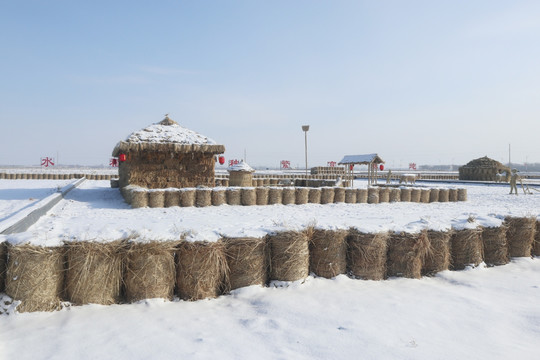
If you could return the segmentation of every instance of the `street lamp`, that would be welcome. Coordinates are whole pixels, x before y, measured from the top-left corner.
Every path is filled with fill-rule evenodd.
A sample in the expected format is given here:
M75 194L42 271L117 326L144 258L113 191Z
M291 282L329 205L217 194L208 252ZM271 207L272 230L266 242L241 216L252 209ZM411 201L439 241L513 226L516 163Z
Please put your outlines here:
M308 174L308 170L307 145L307 133L309 129L309 125L302 125L302 130L304 131L305 135L305 161L306 177Z

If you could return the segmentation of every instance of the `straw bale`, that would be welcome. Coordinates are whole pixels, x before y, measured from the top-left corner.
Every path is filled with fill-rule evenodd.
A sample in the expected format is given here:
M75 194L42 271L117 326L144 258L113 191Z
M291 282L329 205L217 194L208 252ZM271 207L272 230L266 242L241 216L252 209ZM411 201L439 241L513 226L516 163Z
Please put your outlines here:
M249 188L242 188L241 191L241 201L242 205L247 206L256 205L257 199L256 192L255 188L251 187Z
M357 203L367 203L368 201L368 190L366 189L357 189Z
M308 201L310 203L320 204L321 202L321 189L319 188L309 188Z
M345 191L345 203L356 203L357 199L357 189L353 188L347 188Z
M335 187L334 190L334 203L341 203L345 202L345 188L341 187Z
M426 256L429 252L430 244L427 235L427 231L422 231L418 233L407 233L403 232L391 234L388 243L387 266L387 276L397 276L411 278L420 278L422 275L422 265Z
M278 185L279 183L279 179L273 178L271 179L269 179L269 184L272 185Z
M5 274L6 270L7 254L7 246L5 242L1 242L0 245L0 292L3 292L5 288Z
M420 202L423 203L428 203L431 201L429 201L431 197L431 189L421 189Z
M165 199L164 206L167 207L179 206L180 204L180 191L177 189L167 189L165 192Z
M374 234L362 233L354 229L349 232L346 239L347 241L347 270L351 277L369 280L383 280L386 276L387 245L388 233L376 233Z
M149 194L147 190L148 189L144 189L140 188L139 189L135 189L131 191L130 190L131 195L130 197L131 201L131 205L133 208L137 208L148 207L149 199Z
M459 188L458 191L457 197L457 201L467 201L467 189L463 188Z
M219 296L224 290L228 272L227 260L225 254L225 246L223 242L219 241L217 242L182 242L178 249L177 255L178 267L176 276L178 293L179 297L185 300L197 300L207 298L213 298Z
M256 186L259 187L265 186L264 185L264 179L260 178L256 180Z
M196 199L196 203L195 203L197 207L204 207L211 206L212 204L212 198L211 200L212 193L212 189L208 188L197 188L195 197Z
M299 205L303 204L307 204L308 202L309 193L309 189L305 187L299 187L295 189L295 203Z
M332 203L334 202L335 192L334 188L332 187L322 187L321 190L321 204L327 204Z
M63 247L43 247L31 245L21 245L17 246L7 246L8 257L5 282L5 290L6 294L15 300L20 300L21 304L17 307L17 311L22 312L45 311L51 311L60 309L60 304L63 291L64 277L64 270L65 252Z
M251 187L253 185L252 172L244 171L230 171L229 176L229 186L247 187Z
M311 231L309 247L310 255L310 271L321 277L328 278L332 278L340 274L345 274L347 270L347 243L346 239L348 234L347 230L325 230L315 229Z
M540 220L537 220L536 223L535 237L533 246L532 253L535 256L540 256Z
M149 207L154 208L160 208L164 207L165 203L165 191L163 190L151 190L153 191L149 191L149 199L148 201Z
M172 299L175 283L175 269L174 252L176 248L177 242L168 242L155 241L144 243L131 243L126 253L126 269L124 279L126 301L133 302L145 299L156 298Z
M386 203L390 201L390 188L384 187L379 189L379 203Z
M294 281L305 278L309 275L309 245L308 238L305 232L287 231L267 236L267 242L270 248L270 280L290 281Z
M268 205L281 204L282 204L282 200L283 188L271 187L269 188L268 199Z
M448 202L449 200L449 189L441 189L439 190L439 194L438 201L441 202Z
M439 189L433 188L432 187L430 194L429 201L430 203L434 202L438 202L439 200Z
M229 272L229 280L227 288L231 290L247 286L256 285L265 285L268 277L268 268L269 262L267 245L265 239L244 237L245 238L222 238L225 245L225 251Z
M401 200L401 189L399 188L392 188L390 191L389 201L392 202L400 202Z
M181 189L180 194L180 206L183 207L191 207L195 205L196 193L195 189L191 188L187 189Z
M489 265L503 265L509 263L509 258L507 238L507 227L504 225L497 227L489 227L483 228L482 237L484 252L484 262Z
M411 202L412 200L412 188L401 188L401 195L400 200L403 202Z
M239 188L227 188L226 191L227 204L232 205L241 205L241 193Z
M369 187L368 190L368 195L367 202L370 204L378 204L379 202L379 188L373 187Z
M295 196L295 188L293 187L285 187L284 189L283 187L282 198L282 203L285 205L295 204L296 201Z
M222 186L227 187L229 186L229 180L227 179L223 179L222 182Z
M219 206L227 203L226 190L224 189L213 189L211 195L212 205L217 206Z
M257 187L255 191L256 193L256 205L268 205L268 200L269 188L267 187Z
M125 245L123 241L118 241L107 243L103 243L80 241L82 242L72 242L67 245L67 258L68 264L66 280L66 287L68 300L79 305L93 303L107 305L117 303L120 301L124 259L125 253Z
M508 227L507 234L507 239L509 251L509 255L512 257L530 257L531 255L535 234L536 218L532 217L524 217L520 218L516 217L506 217L504 223Z
M451 241L452 231L441 231L427 230L427 237L430 245L422 266L422 273L426 275L432 275L438 272L448 270L451 263Z
M478 266L483 260L483 247L481 234L482 230L480 227L475 229L468 229L458 230L454 232L451 239L452 269L457 270L463 269L468 265Z

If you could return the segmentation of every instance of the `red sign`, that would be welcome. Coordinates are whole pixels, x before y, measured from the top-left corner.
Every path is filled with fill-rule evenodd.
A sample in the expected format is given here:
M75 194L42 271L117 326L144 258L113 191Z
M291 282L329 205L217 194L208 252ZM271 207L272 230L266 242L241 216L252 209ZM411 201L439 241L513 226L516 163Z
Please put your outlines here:
M416 163L409 163L409 169L412 170L417 170L416 165Z
M46 158L41 158L41 166L47 167L55 165L53 161L54 160L53 158L45 157Z
M330 167L335 167L337 163L334 161L330 161L326 163L328 164L327 165Z
M229 159L229 166L231 166L239 164L239 160L235 159L231 159L230 161Z
M110 160L110 164L108 164L112 167L118 167L118 159L116 158L111 158Z
M280 163L281 170L282 169L290 169L290 161L286 160L282 160Z

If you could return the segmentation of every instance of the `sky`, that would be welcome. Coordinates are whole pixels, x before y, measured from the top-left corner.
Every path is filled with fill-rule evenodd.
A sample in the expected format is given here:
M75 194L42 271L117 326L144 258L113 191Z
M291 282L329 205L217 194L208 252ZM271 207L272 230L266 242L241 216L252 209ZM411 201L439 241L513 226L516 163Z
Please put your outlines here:
M508 163L510 145L512 163L540 162L540 1L419 1L304 0L246 1L64 1L0 0L0 165L39 165L41 157L54 157L60 165L108 165L115 144L133 132L162 120L167 112L178 124L214 139L226 147L225 159L245 159L251 166L276 167L285 159L294 167L305 168L305 137L301 125L311 125L307 134L308 166L322 166L352 154L378 153L390 168L404 167L411 163L436 165L447 164L461 165L484 155Z

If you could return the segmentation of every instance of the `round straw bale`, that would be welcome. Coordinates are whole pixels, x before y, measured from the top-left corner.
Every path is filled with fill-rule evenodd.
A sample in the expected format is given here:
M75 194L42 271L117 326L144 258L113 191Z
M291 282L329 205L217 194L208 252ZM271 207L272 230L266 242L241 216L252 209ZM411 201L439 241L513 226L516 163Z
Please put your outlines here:
M274 187L270 187L269 189L268 198L268 205L281 204L282 204L282 200L283 188Z
M327 204L332 203L334 202L335 192L334 188L332 187L322 187L321 190L321 204Z
M218 296L223 292L226 281L228 268L225 253L225 247L222 241L216 242L182 242L178 249L177 255L178 267L176 275L178 294L181 299L188 300L197 300L207 298L213 298Z
M353 188L347 188L345 191L345 203L356 203L357 201L357 189Z
M256 180L256 186L259 187L265 186L264 185L264 179L260 178Z
M240 193L241 191L241 204L245 206L247 206L256 205L256 201L257 199L256 195L256 191L254 187L250 187L248 188L241 188Z
M4 292L5 286L5 274L6 270L7 254L7 246L5 242L1 242L0 245L0 292Z
M401 188L401 198L400 198L402 202L411 202L412 198L412 188Z
M451 239L452 268L455 270L460 270L469 265L478 266L483 261L482 246L481 228L477 228L475 229L468 229L458 230L454 232Z
M295 204L296 201L295 196L295 188L293 187L285 187L284 189L283 187L282 200L282 204L285 205Z
M438 201L441 202L448 202L449 200L449 189L441 189L439 190L439 194Z
M303 204L307 204L308 202L309 193L309 189L305 187L299 187L295 189L295 203L299 205Z
M334 190L334 203L341 203L345 202L345 188L341 187L335 187Z
M459 201L467 201L467 189L463 188L459 188L458 190L457 199Z
M26 179L24 180L28 179L28 174L21 174L21 179Z
M347 230L330 230L314 229L311 233L309 246L310 256L310 271L321 277L328 278L332 278L340 274L345 274L347 270L347 243L346 239L348 234Z
M401 189L399 188L394 188L390 190L389 202L400 202L401 200Z
M256 205L268 205L268 200L269 188L267 187L261 186L263 187L257 187L255 191L256 193Z
M147 190L148 189L138 188L131 191L130 190L131 195L130 200L131 198L131 206L134 208L138 208L147 207L149 202L149 194Z
M458 189L452 188L450 189L449 190L449 201L452 202L457 202L458 200Z
M275 234L268 235L268 242L270 249L270 280L290 281L294 281L305 278L309 275L309 247L308 238L305 232L288 231Z
M108 243L86 242L72 242L67 245L67 256L68 266L66 280L66 287L68 300L78 305L93 303L106 305L118 303L120 299L124 257L125 256L124 242L118 241Z
M321 202L321 189L319 188L309 188L308 201L310 203L320 204Z
M196 196L196 206L199 207L204 207L211 206L212 204L212 189L208 188L197 188L195 198Z
M430 196L429 201L430 203L434 202L438 202L439 198L439 189L433 188L432 188L430 192Z
M483 228L482 235L484 258L484 262L488 265L503 265L509 263L509 258L507 238L507 227L504 225L497 227L489 227Z
M357 189L357 203L367 203L368 201L368 191L369 190L361 188L363 189Z
M191 188L187 188L185 189L181 189L180 194L180 206L183 207L191 207L195 205L196 192L195 189Z
M227 188L226 191L227 204L232 205L241 205L241 193L239 188Z
M390 201L390 188L384 187L379 189L379 203L386 203Z
M369 187L368 190L368 197L367 202L370 204L378 204L379 202L379 188L373 187Z
M387 266L387 275L411 278L420 278L422 274L422 265L427 254L430 246L426 231L422 231L418 233L406 233L404 232L391 234L388 243Z
M535 234L536 218L532 217L506 217L504 222L508 228L507 233L507 239L509 251L509 255L512 257L530 257L531 255Z
M211 195L212 205L217 206L219 206L227 203L226 193L225 189L221 188L217 189L213 189Z
M426 275L432 275L438 272L448 270L451 262L451 243L450 243L452 232L450 231L440 231L428 230L427 235L429 242L429 250L425 257L421 272Z
M126 300L129 302L139 301L144 299L157 298L172 299L175 283L175 270L174 253L177 243L175 242L168 242L154 241L145 243L131 243L126 253L126 269L124 279Z
M347 269L351 277L369 280L383 280L386 275L387 243L388 233L362 233L352 228L347 236Z
M540 256L540 220L537 219L536 224L536 228L534 242L533 246L532 253L534 256Z
M268 277L268 253L265 239L257 238L222 238L225 245L225 251L229 272L229 282L227 288L231 290L247 286L256 285L265 285Z
M164 206L167 207L179 206L180 204L180 191L177 189L167 189L165 192L165 199Z
M8 246L7 250L8 254L8 259L6 272L5 287L6 294L15 300L20 300L21 304L17 308L18 312L51 311L60 309L61 296L63 292L65 252L63 247L45 247L30 245L20 245L18 246Z
M161 189L153 189L147 193L149 193L149 198L148 203L149 207L154 208L160 208L164 207L165 201L165 191Z
M271 179L269 179L269 184L272 185L278 185L279 183L279 179L273 178Z

